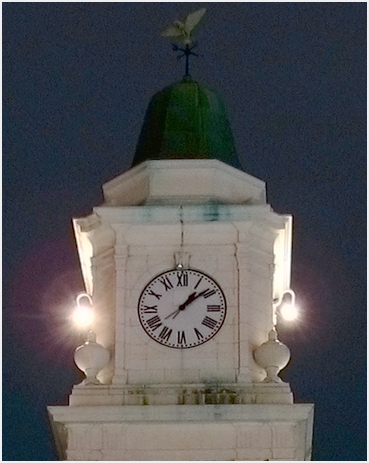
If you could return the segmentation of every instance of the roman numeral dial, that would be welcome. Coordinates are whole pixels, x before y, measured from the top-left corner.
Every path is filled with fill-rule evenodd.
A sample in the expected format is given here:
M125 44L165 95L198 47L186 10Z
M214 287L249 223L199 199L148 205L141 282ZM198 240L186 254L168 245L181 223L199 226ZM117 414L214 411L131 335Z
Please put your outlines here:
M155 341L170 348L184 349L198 346L210 340L218 333L224 322L226 314L226 302L224 294L218 283L213 279L202 272L191 269L177 269L164 272L151 280L142 291L138 304L138 317L143 330Z

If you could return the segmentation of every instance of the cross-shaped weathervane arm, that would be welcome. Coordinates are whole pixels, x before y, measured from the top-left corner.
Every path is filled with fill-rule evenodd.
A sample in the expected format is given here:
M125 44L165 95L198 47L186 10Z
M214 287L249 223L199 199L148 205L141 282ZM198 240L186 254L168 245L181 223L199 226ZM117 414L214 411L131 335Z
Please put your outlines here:
M184 56L186 56L186 60L185 75L187 78L190 74L189 73L189 59L190 55L192 55L198 57L198 54L194 53L192 50L196 47L197 43L197 41L191 48L187 43L185 47L186 48L181 48L176 45L177 44L172 44L172 47L174 51L179 51L184 52L176 58L179 60Z

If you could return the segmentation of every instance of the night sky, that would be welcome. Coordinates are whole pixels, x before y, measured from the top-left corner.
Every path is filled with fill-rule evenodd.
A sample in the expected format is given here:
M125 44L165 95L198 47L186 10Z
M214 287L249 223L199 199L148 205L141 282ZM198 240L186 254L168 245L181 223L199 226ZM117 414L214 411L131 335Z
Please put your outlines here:
M281 376L291 384L297 402L315 403L314 460L366 460L366 7L366 3L3 3L3 419L3 460L53 460L57 459L46 415L46 406L66 404L72 386L82 379L73 362L73 350L81 341L67 320L76 294L84 289L70 219L89 214L92 207L102 203L101 185L130 167L147 106L153 94L183 77L184 61L177 61L169 40L159 36L164 26L203 6L209 10L197 35L199 58L194 58L191 65L193 77L217 89L226 105L242 170L267 182L268 201L276 212L294 215L292 281L304 320L292 328L277 326L281 340L291 348L292 360Z

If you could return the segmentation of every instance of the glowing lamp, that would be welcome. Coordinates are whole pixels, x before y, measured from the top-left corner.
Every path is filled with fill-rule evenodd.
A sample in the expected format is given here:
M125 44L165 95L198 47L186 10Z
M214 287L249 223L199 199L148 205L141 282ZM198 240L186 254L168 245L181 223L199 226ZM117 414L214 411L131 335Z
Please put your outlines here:
M73 321L77 327L81 328L85 328L90 327L94 319L94 313L92 305L92 300L90 296L86 293L80 293L76 299L77 304L72 316Z
M281 297L277 302L277 307L276 314L281 316L283 320L287 322L291 322L297 320L299 313L295 303L295 295L294 291L289 289L284 291Z
M295 305L290 303L285 303L281 305L280 309L280 313L284 320L289 321L293 321L297 319L298 317L298 313L297 309Z

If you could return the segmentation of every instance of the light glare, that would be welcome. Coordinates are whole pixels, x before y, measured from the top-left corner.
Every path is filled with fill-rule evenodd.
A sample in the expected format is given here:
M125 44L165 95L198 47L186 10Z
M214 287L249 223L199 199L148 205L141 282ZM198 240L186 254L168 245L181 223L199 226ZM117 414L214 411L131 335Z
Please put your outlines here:
M78 306L73 313L73 321L79 328L87 327L91 324L94 318L94 314L92 308L88 307L80 306Z
M280 307L280 312L283 318L287 321L293 321L297 319L298 317L298 311L295 305L293 304L285 303Z

